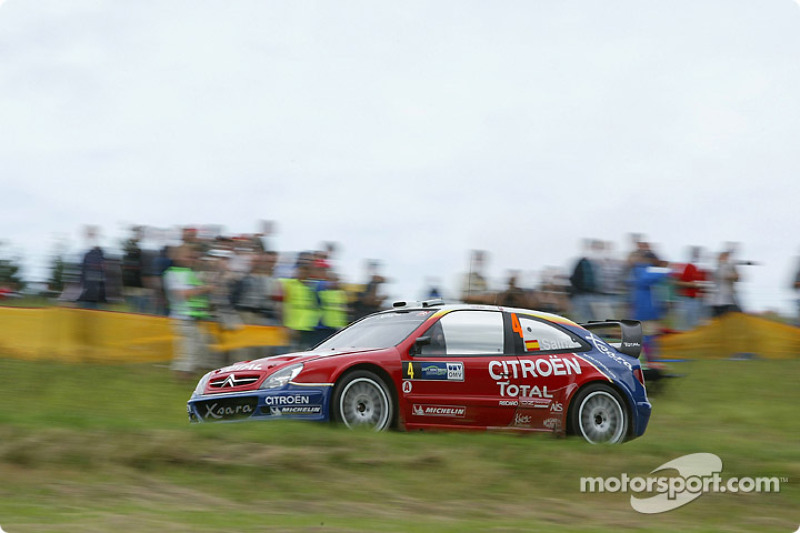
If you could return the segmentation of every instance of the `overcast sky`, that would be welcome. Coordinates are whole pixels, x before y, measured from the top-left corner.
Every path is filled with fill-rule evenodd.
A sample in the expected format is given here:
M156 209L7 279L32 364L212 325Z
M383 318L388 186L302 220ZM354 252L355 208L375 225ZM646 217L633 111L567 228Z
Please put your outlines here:
M615 241L618 252L628 251L627 233L643 231L667 260L684 260L686 245L697 244L716 254L726 240L740 242L740 258L763 262L743 269L744 305L751 311L772 307L792 310L789 283L797 264L800 190L800 7L792 0L700 0L350 1L7 1L0 8L0 237L8 243L3 252L21 254L29 277L42 277L57 242L79 250L83 224L101 225L106 244L114 245L130 222L156 226L222 224L230 232L254 232L262 218L276 221L275 247L281 250L314 249L327 240L341 243L338 265L347 280L361 281L363 259L381 259L394 297L420 297L426 275L439 277L447 292L453 293L473 247L490 251L489 273L497 286L511 267L535 274L547 265L571 268L585 236Z

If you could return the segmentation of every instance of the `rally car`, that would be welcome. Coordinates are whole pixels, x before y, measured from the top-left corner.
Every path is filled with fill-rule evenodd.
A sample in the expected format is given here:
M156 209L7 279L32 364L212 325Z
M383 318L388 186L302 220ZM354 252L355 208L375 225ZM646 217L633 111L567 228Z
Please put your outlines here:
M424 430L429 429L496 429L578 435L590 443L619 443L643 435L651 413L638 356L641 349L641 325L633 321L610 321L580 325L557 315L523 309L443 303L439 300L415 303L397 302L392 309L367 316L328 338L311 350L238 363L207 373L199 382L187 405L191 422L292 419L338 422L349 428ZM619 342L606 341L597 331L616 326Z

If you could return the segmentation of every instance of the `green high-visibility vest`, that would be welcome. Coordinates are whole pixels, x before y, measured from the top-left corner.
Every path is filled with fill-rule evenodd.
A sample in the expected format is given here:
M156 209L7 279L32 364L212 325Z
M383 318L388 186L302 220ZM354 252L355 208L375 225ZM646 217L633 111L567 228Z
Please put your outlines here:
M209 310L210 308L208 295L203 294L201 295L195 295L190 297L186 300L188 309L188 313L190 317L198 319L206 319L210 317ZM167 271L188 273L187 279L190 285L195 287L204 285L203 284L192 269L184 267L172 266Z
M340 329L348 325L347 304L347 293L343 290L337 289L321 290L319 296L322 308L322 324L327 327L336 329Z
M283 315L284 325L288 328L297 331L311 331L315 329L319 322L321 314L316 294L313 288L302 281L295 279L283 279L283 286L284 293L283 306Z

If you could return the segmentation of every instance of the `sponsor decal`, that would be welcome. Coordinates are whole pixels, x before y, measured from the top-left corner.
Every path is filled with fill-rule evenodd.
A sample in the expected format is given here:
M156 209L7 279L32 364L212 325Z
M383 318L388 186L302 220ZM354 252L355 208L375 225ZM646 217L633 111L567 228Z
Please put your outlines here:
M412 383L409 381L404 381L402 385L402 388L403 392L407 394L412 392Z
M629 362L619 355L613 351L613 349L607 345L607 344L594 334L590 334L590 338L596 349L614 361L626 367L630 371L632 371L632 366Z
M547 428L555 430L560 428L561 426L561 420L558 418L552 417L554 418L551 418L545 419L542 423L543 426Z
M208 420L222 420L226 419L247 417L253 414L255 407L254 402L241 402L233 403L219 401L221 402L208 402L198 406L198 411L202 418Z
M427 361L415 361L411 362L403 363L403 380L429 381L464 381L464 373L463 362Z
M237 371L258 371L262 370L262 365L259 363L237 363L230 366L224 368L219 371L220 373L224 372Z
M295 395L268 396L264 397L264 404L268 406L311 404L311 398L309 395L299 394Z
M465 417L466 407L462 406L429 405L415 404L413 406L413 414L417 416L434 416L445 417L461 418Z
M578 375L582 373L579 359L574 356L565 357L555 354L547 357L543 356L535 359L505 360L499 360L491 361L488 366L490 376L500 388L500 396L529 396L552 397L546 393L546 387L543 387L545 393L537 386L526 384L519 385L510 383L509 377L516 379L525 379L555 376Z
M286 406L270 407L270 414L275 416L286 415L312 415L321 413L322 409L322 405L284 405Z
M515 406L519 405L519 402L515 400L500 400L499 402L499 406Z
M540 398L553 398L553 395L548 392L547 386L541 386L541 390L539 386L533 386L521 385L520 390L521 396L535 397Z
M553 402L550 407L550 412L553 413L559 413L563 412L563 404L560 402Z
M492 379L501 380L510 375L515 379L523 379L564 375L581 374L580 362L576 356L566 357L558 355L554 355L547 357L539 357L535 359L505 360L497 360L489 362L489 372Z
M514 420L513 425L519 427L530 427L531 422L532 420L531 416L521 414L517 413Z
M537 408L547 408L550 406L551 400L543 398L527 398L525 399L520 399L519 404L520 407Z

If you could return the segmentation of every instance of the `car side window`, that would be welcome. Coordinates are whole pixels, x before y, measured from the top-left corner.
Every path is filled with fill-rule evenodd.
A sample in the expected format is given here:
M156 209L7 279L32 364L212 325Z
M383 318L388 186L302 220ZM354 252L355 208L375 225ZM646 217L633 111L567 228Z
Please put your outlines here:
M504 331L502 314L498 312L486 311L465 311L453 311L445 315L427 331L431 338L430 344L422 347L422 355L470 355L499 354L503 353L504 341Z
M513 328L520 338L516 344L521 347L520 353L527 353L545 351L582 351L585 347L579 340L567 332L543 321L521 315L515 315L519 325L518 332L515 324Z
M445 355L447 352L443 329L440 321L437 321L425 334L430 337L430 342L427 344L422 346L420 353L422 355Z

